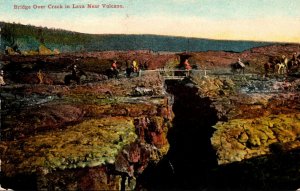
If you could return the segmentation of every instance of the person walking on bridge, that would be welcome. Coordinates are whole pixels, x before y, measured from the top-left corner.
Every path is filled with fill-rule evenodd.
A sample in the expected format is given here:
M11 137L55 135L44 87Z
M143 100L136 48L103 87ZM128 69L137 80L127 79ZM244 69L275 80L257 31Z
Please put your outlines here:
M185 71L186 69L185 76L189 76L190 75L190 71L192 68L189 63L188 59L185 59L184 64L183 62L184 66Z
M187 58L184 62L184 66L185 70L191 70L192 68L189 63L188 59Z

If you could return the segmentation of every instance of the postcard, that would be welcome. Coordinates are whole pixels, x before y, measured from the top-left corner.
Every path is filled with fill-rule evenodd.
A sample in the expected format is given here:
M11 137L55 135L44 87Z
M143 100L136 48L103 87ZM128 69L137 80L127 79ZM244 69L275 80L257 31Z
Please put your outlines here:
M141 0L0 0L0 190L268 190L296 190L300 188L300 71L300 13L298 9L300 1L290 0Z

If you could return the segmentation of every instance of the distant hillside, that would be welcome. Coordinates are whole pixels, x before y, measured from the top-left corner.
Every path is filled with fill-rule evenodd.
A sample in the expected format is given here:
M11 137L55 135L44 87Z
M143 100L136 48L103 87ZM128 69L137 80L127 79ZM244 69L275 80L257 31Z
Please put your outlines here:
M123 50L141 50L164 51L174 52L189 51L197 52L197 51L220 50L238 52L246 50L250 48L274 44L275 43L247 41L235 41L215 40L195 38L175 37L170 36L148 35L100 35L86 34L57 29L52 29L27 25L15 24L0 22L1 32L1 50L3 51L6 46L14 47L20 50L38 50L39 45L43 44L50 49L58 48L62 52L89 51Z

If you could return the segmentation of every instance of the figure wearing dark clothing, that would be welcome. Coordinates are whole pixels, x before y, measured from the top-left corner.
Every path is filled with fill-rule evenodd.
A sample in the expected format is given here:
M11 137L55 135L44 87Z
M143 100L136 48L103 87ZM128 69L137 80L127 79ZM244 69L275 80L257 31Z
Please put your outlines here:
M294 65L298 65L299 63L299 59L300 61L299 55L296 54L298 53L294 53L292 59L291 60L293 64Z
M132 72L133 72L133 68L131 64L127 63L126 62L127 67L126 65L126 77L129 78L130 77Z
M296 52L295 52L292 57L292 59L287 62L287 65L288 73L297 71L298 70L299 60L297 57L298 57Z
M75 77L73 78L77 77L77 71L78 73L77 65L74 65L72 69L72 77Z
M72 69L71 70L72 73L65 76L64 80L66 85L68 85L72 82L70 81L74 81L78 84L82 83L81 82L81 79L80 79L82 76L86 76L87 77L86 73L83 71L78 69L77 66L78 65L73 65Z
M117 61L114 60L113 63L112 63L110 68L105 71L105 72L109 79L110 78L114 78L112 77L117 78L119 73L119 72L117 68Z

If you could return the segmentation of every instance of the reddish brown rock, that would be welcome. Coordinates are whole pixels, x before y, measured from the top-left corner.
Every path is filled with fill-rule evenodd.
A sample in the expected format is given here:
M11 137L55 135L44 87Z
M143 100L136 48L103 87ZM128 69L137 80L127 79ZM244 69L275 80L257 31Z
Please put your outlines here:
M34 135L41 132L50 130L54 130L58 128L61 128L68 124L80 121L85 113L82 110L76 107L69 105L64 105L66 104L61 105L49 104L49 105L34 107L27 110L22 111L19 116L14 116L12 123L4 129L9 129L8 139L17 139L26 137ZM7 132L5 130L4 134Z

